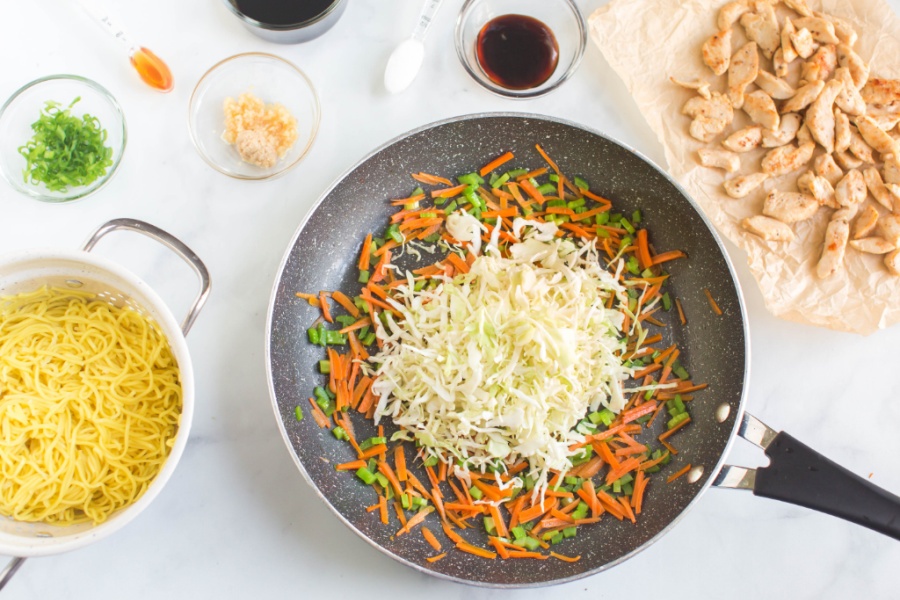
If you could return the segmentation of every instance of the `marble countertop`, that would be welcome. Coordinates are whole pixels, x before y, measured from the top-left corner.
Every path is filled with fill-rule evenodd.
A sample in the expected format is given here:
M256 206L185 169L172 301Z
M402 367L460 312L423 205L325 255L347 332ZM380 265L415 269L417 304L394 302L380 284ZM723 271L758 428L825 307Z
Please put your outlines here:
M179 236L205 260L213 276L212 296L188 338L197 380L197 407L189 445L175 474L153 505L117 534L72 553L28 560L3 593L4 599L60 598L245 598L285 596L475 598L620 598L637 593L646 598L897 598L900 543L832 517L736 491L710 490L669 534L634 558L602 574L551 589L514 591L476 589L424 576L388 558L361 541L319 501L297 471L278 432L267 391L264 355L264 325L271 286L288 240L324 188L368 151L411 128L455 115L488 111L525 111L563 117L606 132L663 165L662 150L620 82L592 44L574 78L550 96L518 103L492 96L467 77L452 48L452 26L462 0L445 1L429 36L424 70L406 94L388 96L380 81L389 51L411 31L421 1L352 0L340 22L323 37L303 45L277 46L251 36L217 0L109 3L134 37L168 61L177 80L174 92L160 96L141 84L116 45L70 2L17 2L0 22L0 99L37 76L72 72L101 82L120 100L128 119L129 142L120 171L105 189L83 201L67 205L40 204L0 185L0 252L37 247L75 248L105 220L126 216L147 220ZM900 387L894 372L900 333L896 327L865 338L781 321L768 314L740 250L728 245L746 296L753 350L747 409L777 430L782 428L855 472L892 491L900 493ZM285 57L305 70L317 87L323 107L320 133L308 158L286 176L270 182L238 182L208 168L191 145L187 128L187 100L196 81L214 62L243 51L266 51ZM155 287L179 316L186 309L197 284L187 267L151 242L122 234L105 239L96 251L120 261ZM739 440L731 451L730 462L752 466L764 464L762 452ZM603 3L599 0L578 0L586 15Z

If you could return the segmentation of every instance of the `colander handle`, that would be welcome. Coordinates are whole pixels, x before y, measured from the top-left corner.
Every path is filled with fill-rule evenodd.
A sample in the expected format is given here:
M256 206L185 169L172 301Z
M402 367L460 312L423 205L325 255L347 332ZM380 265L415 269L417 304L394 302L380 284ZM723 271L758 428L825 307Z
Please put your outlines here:
M182 332L187 335L200 311L205 303L209 294L211 286L209 273L206 267L199 257L184 243L169 233L155 226L140 220L127 218L122 218L109 221L98 228L83 246L84 251L91 251L98 241L109 233L118 230L126 230L140 233L156 241L170 249L188 263L200 279L200 290L181 325Z
M15 574L25 561L26 559L22 557L14 557L0 573L0 590L2 590Z

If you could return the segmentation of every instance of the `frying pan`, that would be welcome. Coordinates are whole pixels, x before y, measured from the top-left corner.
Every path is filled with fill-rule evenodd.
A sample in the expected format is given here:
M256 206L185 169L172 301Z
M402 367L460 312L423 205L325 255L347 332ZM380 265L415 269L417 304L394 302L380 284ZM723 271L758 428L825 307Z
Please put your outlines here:
M900 499L830 462L785 433L777 433L744 411L749 371L749 343L746 313L736 276L717 235L691 199L665 173L631 149L583 126L545 116L501 113L464 116L422 127L391 141L355 165L326 192L292 239L275 280L268 314L266 360L273 408L284 440L303 477L343 522L377 549L411 567L442 578L491 587L528 587L569 581L607 569L640 552L671 529L711 486L738 488L833 514L900 539ZM579 562L505 560L486 561L462 552L450 551L443 560L430 564L424 558L435 554L420 535L393 536L398 527L382 525L376 514L364 510L375 501L373 492L349 474L335 471L334 465L357 458L350 447L308 418L296 421L295 406L307 407L312 388L323 381L316 368L323 351L307 341L306 329L320 316L317 310L295 296L296 291L338 290L355 295L358 291L356 261L365 233L383 230L393 209L385 200L408 196L413 183L407 174L422 171L449 176L470 172L510 149L516 156L515 166L535 168L544 164L533 145L539 142L565 173L585 177L597 193L612 200L615 212L641 211L657 250L682 249L690 258L670 264L670 292L682 302L688 323L684 326L670 313L663 344L677 343L682 352L681 359L695 381L709 384L691 403L692 424L676 434L673 443L680 451L662 473L663 477L690 463L693 469L676 485L649 484L637 525L609 518L579 530L577 536L554 548L565 554L582 556ZM724 465L727 450L738 435L764 448L772 464L756 470ZM358 438L375 434L370 423L354 420ZM484 532L475 527L461 533L471 541L484 543ZM709 290L724 313L718 316L712 311L704 290ZM440 531L435 513L426 524Z

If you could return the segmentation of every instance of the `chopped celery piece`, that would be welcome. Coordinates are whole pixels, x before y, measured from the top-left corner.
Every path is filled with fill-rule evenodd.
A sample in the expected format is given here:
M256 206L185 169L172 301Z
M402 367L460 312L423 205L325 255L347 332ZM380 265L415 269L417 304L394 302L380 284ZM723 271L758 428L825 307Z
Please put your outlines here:
M331 364L330 360L320 360L318 364L320 373L325 374L331 374Z
M370 485L376 481L376 477L370 470L365 467L362 467L356 471L356 476L360 479L365 483Z
M295 406L294 414L297 421L302 421L304 416L303 413L302 409L300 405Z

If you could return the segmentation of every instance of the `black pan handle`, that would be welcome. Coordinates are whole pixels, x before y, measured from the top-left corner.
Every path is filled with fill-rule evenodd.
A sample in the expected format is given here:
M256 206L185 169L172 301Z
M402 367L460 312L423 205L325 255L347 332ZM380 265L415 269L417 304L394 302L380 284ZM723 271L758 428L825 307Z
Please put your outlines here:
M900 497L878 487L834 462L782 431L778 433L764 452L771 460L769 466L757 469L755 485L753 491L755 495L791 503L829 514L850 521L891 537L900 541Z
M752 490L755 495L787 502L829 514L863 526L900 541L900 497L878 487L825 457L785 432L776 432L751 415L745 412L738 430L738 435L762 448L770 459L770 465L755 470L725 465L714 481L715 486Z

